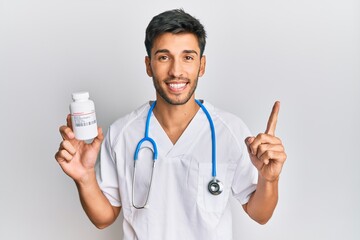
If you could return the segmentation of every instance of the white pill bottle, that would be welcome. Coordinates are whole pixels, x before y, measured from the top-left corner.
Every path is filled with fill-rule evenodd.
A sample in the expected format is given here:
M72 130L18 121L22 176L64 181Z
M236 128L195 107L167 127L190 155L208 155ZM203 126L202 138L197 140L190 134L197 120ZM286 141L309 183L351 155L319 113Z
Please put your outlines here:
M76 139L81 140L89 140L94 138L98 135L97 126L97 122L96 118L94 102L89 99L89 92L75 92L77 93L72 93L72 97L73 101L70 105L70 109L72 125L73 130Z

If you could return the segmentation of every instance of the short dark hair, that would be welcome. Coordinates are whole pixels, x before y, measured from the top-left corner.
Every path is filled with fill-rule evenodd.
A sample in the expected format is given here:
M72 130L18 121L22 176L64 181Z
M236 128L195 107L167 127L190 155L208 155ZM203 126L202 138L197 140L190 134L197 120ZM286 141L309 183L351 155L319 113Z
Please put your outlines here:
M146 30L145 43L146 50L149 57L151 57L151 51L154 42L157 37L162 34L169 32L174 34L183 33L191 33L196 35L197 37L200 50L200 56L202 56L205 49L206 41L206 32L203 25L200 22L200 21L184 11L183 9L175 9L173 10L166 11L152 18Z

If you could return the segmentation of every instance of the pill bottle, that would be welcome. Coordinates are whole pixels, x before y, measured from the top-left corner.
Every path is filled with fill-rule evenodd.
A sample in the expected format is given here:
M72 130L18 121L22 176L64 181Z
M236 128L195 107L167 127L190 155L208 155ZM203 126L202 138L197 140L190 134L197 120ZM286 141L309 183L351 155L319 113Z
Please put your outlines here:
M94 138L98 135L97 126L97 122L95 112L95 108L93 100L89 100L89 92L75 92L77 93L72 93L72 97L73 101L70 105L70 109L72 125L73 130L76 139L81 140L89 140Z

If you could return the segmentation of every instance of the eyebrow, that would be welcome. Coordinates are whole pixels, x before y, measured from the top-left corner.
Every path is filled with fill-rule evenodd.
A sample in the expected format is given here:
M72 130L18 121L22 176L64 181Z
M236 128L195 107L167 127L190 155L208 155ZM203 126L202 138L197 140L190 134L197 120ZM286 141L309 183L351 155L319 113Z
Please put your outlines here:
M171 52L167 49L161 49L157 50L154 54L155 55L159 53L169 53ZM192 53L198 55L198 53L194 50L184 50L183 53Z
M194 50L184 50L183 53L193 53L197 55L199 54Z

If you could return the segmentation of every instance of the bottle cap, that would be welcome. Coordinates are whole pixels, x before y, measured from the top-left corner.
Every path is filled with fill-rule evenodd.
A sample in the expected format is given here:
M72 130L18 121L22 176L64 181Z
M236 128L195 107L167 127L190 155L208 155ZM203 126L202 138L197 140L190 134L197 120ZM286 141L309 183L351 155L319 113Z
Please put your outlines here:
M89 92L75 92L77 93L72 93L72 98L74 101L79 100L85 100L89 98Z

